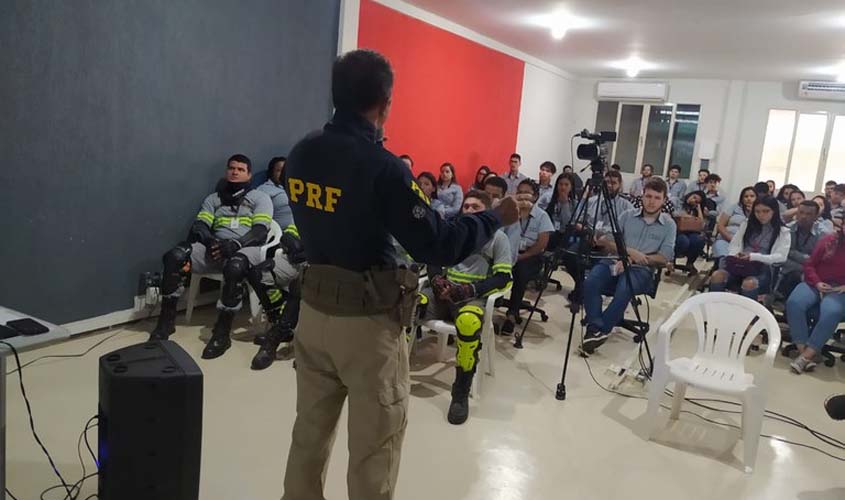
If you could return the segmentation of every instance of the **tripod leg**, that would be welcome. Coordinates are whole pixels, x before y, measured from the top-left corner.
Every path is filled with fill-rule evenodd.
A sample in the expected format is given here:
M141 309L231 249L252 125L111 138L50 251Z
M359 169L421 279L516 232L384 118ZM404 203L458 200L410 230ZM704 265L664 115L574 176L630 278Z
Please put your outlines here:
M540 290L526 321L518 335L515 336L514 343L514 347L518 349L522 349L523 345L522 341L528 326L546 289ZM556 259L545 275L544 283L548 284L551 277L558 264L558 260Z
M560 383L557 386L556 394L555 395L556 399L562 401L566 399L566 388L565 384L572 343L577 312L573 311L571 315L571 320L568 337L563 369Z

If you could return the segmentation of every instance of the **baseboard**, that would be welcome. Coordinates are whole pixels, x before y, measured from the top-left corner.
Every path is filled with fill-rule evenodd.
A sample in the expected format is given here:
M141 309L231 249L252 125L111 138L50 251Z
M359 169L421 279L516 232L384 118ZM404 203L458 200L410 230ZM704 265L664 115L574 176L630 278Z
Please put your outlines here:
M152 311L146 310L126 309L91 318L68 323L61 325L69 330L73 336L74 335L119 325L156 316L159 314L159 306ZM219 291L215 291L199 294L196 299L196 306L201 306L211 304L216 302L219 296ZM178 306L179 310L185 310L185 301L183 297Z

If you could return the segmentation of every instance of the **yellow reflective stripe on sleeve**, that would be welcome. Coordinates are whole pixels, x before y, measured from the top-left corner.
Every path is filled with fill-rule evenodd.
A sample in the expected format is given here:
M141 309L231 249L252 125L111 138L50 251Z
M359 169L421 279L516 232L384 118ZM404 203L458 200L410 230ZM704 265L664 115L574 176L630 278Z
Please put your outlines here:
M269 224L272 219L269 215L265 214L256 214L251 217L251 222L264 222Z
M247 216L239 216L238 218L239 224L244 226L251 227L253 223L253 219L251 217Z
M495 264L492 266L492 270L495 275L495 273L504 272L509 273L512 271L512 267L514 267L510 264L503 263L499 264Z
M291 224L284 228L283 233L289 233L293 235L297 238L300 238L300 234L299 234L298 230L294 224Z
M214 223L214 216L212 213L205 211L201 211L197 214L196 219L199 220L206 222L210 225Z

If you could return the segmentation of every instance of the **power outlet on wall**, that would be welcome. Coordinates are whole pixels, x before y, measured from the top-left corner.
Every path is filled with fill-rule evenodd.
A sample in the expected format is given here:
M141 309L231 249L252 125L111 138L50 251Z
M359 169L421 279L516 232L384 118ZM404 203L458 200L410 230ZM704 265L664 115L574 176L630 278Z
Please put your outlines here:
M138 288L134 303L134 310L141 311L146 308L156 306L160 300L160 296L161 274L156 272L143 272L139 277Z

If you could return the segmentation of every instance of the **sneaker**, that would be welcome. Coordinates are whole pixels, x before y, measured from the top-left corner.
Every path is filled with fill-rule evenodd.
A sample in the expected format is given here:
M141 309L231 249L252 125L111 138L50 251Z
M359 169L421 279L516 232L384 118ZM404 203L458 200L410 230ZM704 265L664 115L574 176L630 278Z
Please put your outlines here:
M581 350L587 354L591 354L609 338L609 332L602 332L589 325L587 331L582 341Z
M804 356L799 356L789 364L794 373L799 374L812 371L817 365L815 361L806 359Z

